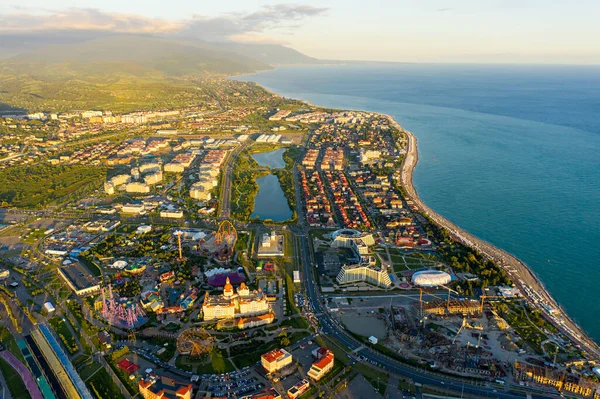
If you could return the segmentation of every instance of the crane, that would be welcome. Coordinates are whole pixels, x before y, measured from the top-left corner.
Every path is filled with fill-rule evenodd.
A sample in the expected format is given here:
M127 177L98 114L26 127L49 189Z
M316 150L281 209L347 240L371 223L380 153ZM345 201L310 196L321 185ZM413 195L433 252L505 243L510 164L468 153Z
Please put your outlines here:
M492 295L493 296L487 295L483 295L479 298L481 299L480 312L483 313L484 304L484 300L486 299L497 298L503 298L502 296Z

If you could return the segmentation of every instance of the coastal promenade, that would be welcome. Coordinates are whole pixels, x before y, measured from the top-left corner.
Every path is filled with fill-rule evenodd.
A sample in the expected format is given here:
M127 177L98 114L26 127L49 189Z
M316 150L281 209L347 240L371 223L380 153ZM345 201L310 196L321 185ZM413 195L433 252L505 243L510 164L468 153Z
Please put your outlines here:
M446 229L455 240L478 251L487 258L493 260L504 270L526 299L546 315L547 319L553 322L557 329L567 336L583 350L596 359L600 361L600 348L566 313L557 303L534 273L524 263L514 256L471 234L457 226L428 207L419 197L413 184L413 172L418 160L417 141L413 134L407 131L390 115L386 115L392 125L406 133L408 140L408 148L401 172L400 179L407 192L407 199L413 202L417 208L437 224Z

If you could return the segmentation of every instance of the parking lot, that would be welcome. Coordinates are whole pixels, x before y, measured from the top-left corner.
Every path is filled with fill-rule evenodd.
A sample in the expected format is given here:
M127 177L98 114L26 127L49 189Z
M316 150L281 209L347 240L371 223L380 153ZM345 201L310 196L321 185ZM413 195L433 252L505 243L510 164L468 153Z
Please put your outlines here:
M214 396L223 397L237 397L254 393L259 391L265 387L265 383L258 380L260 378L249 366L241 370L225 374L217 375L204 375L203 383L205 391L210 393Z

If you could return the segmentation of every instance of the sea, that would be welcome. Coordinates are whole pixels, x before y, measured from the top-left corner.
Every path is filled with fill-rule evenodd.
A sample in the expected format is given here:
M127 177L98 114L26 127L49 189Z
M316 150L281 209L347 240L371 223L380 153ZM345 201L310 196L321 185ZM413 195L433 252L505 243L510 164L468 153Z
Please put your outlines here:
M239 80L253 81L278 94L331 108L367 110L390 114L418 139L419 161L414 173L414 184L421 198L438 213L475 235L513 254L525 262L538 276L563 309L593 338L600 343L600 257L600 66L409 64L357 65L282 67L252 75L240 76Z

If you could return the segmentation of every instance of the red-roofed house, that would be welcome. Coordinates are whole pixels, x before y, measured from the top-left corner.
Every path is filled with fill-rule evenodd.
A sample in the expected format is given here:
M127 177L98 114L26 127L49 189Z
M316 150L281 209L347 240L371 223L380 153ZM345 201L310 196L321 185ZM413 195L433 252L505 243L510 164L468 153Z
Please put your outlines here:
M144 380L140 380L138 384L140 393L144 399L192 399L192 385L190 384L180 383L170 378L162 376L157 378L152 378Z
M275 349L271 351L266 353L261 356L261 363L264 368L268 373L272 373L277 371L292 363L292 355L284 349Z
M325 348L320 348L317 352L317 360L312 365L308 373L309 377L316 381L318 381L324 376L333 368L334 364L334 356L333 352Z
M139 369L139 366L133 363L127 359L125 358L117 363L117 367L129 374L131 374L135 372Z

